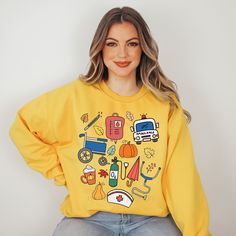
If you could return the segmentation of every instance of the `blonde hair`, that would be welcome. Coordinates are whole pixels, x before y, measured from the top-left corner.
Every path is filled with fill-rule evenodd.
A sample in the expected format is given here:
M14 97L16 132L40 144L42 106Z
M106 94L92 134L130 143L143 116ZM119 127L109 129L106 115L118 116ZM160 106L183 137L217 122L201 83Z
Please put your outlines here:
M109 29L115 23L129 22L134 25L138 33L142 53L140 63L136 70L136 81L137 85L142 84L145 86L158 98L165 101L169 101L172 112L175 106L176 108L178 102L180 102L179 96L177 92L177 87L176 83L167 78L167 77L163 72L159 64L158 59L159 50L157 44L152 36L148 26L140 14L132 8L127 6L121 8L117 7L110 10L103 16L97 28L91 44L89 53L90 61L90 65L87 74L78 76L79 78L88 84L94 84L102 80L108 80L108 70L103 61L102 52ZM184 109L183 110L188 122L191 122L191 116L189 112Z

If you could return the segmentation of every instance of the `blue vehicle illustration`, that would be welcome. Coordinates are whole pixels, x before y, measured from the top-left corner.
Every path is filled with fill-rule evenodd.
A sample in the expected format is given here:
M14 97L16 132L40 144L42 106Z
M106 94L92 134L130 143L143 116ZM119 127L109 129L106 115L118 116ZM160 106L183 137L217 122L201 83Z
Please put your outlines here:
M135 120L133 124L130 128L133 133L133 138L137 145L141 144L143 142L150 141L157 142L159 138L159 134L157 130L158 127L159 129L159 123L156 123L154 119L152 118L147 118L146 115L142 115L142 118L138 120Z
M102 166L103 166L109 163L107 163L107 159L104 155L106 154L106 150L108 139L103 138L91 137L87 136L87 132L79 134L79 138L84 137L84 143L83 148L80 149L78 153L78 159L83 163L89 163L93 158L93 154L97 154L102 156L98 159L98 163Z

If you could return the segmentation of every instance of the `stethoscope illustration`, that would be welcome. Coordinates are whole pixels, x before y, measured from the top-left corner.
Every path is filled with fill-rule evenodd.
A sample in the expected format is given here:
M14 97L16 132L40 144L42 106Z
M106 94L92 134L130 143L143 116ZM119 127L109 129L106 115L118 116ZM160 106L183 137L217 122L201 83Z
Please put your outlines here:
M147 197L148 192L149 193L151 189L151 187L146 184L148 180L152 180L156 178L158 175L161 169L161 167L158 168L156 174L152 177L147 176L142 173L143 169L143 166L145 162L144 160L141 165L141 171L140 175L144 178L144 187L148 188L147 189L147 191L144 191L136 187L133 187L132 192L134 194L144 199L145 201ZM144 194L143 195L139 194L140 193ZM137 192L135 192L136 190ZM138 191L139 193L137 193Z
M122 161L118 160L119 161L116 161L121 163L121 169L120 178L123 180L125 180L126 176L127 169L129 165L129 163L128 162L124 162L124 164ZM123 173L122 169L123 171L123 165L125 169L124 171L125 173L123 178L123 176L122 171Z

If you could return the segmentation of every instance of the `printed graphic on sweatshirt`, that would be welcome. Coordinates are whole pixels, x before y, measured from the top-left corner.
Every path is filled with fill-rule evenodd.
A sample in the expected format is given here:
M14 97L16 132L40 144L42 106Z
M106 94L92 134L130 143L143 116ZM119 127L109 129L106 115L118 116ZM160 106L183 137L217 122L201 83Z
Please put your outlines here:
M129 180L126 181L126 183L127 187L131 187L134 181L138 181L139 175L139 169L140 161L140 157L138 157L138 158L133 165L128 174L127 177Z
M108 156L111 156L115 154L116 150L116 145L112 145L108 148L107 152Z
M145 188L141 189L137 188L138 187L133 187L132 192L134 194L144 199L145 201L147 198L147 194L150 192L151 188L152 187L148 186L147 181L151 181L156 178L159 174L161 169L161 167L160 167L157 169L155 174L151 176L144 175L142 171L143 171L143 167L145 162L144 160L141 165L141 167L140 174L143 179L144 183L143 181L143 187Z
M86 184L91 185L96 183L96 169L95 169L92 167L88 165L84 168L83 172L83 176L82 174L81 179L82 183Z
M94 116L90 116L89 113L84 113L80 118L83 123L85 132L79 133L78 138L83 142L80 142L82 145L78 151L77 158L81 165L84 165L83 173L81 173L80 181L85 185L90 186L91 190L90 194L93 200L107 200L107 204L118 204L125 207L131 207L135 198L146 200L152 189L150 185L153 180L157 179L161 169L158 163L158 154L152 143L158 142L159 138L158 128L160 124L153 118L144 113L135 115L130 111L125 111L124 116L116 112L103 116L103 112L99 112Z
M151 158L154 157L155 153L155 150L151 148L147 147L148 148L144 148L144 153L147 158Z
M110 139L115 141L115 143L119 140L123 138L123 131L125 120L124 118L118 115L118 113L114 113L110 116L106 117L105 121L106 129L106 137Z
M127 191L120 189L114 189L107 193L107 202L115 204L118 204L129 208L133 202L134 200L134 199Z
M93 118L91 122L83 129L86 131L88 129L102 117L102 113L99 112L97 116Z
M156 124L155 119L146 117L146 114L143 114L141 118L142 119L135 120L133 124L130 128L133 133L133 138L136 143L136 144L140 145L143 142L150 141L157 142L159 137L157 129L159 127L159 123L157 123Z
M96 186L92 194L92 198L95 200L101 200L105 198L106 196L105 191L104 193L103 187L104 183L100 183L100 181Z
M108 140L104 138L94 137L89 137L87 134L87 132L79 134L79 136L80 138L84 137L84 147L79 150L78 155L78 159L83 163L87 163L91 162L93 158L93 154L96 154L100 156L98 160L98 163L103 166L107 164L107 159L105 156L106 151L107 143Z
M119 154L121 157L128 158L132 158L137 156L138 154L138 150L135 144L131 144L131 142L129 141L125 141L125 143L120 146L119 150Z
M114 159L112 159L112 163L110 167L109 182L109 186L114 187L116 187L118 183L119 174L120 174L120 178L121 180L125 180L126 176L127 168L129 165L129 163L127 162L122 162L120 159L119 161L115 155ZM119 167L118 162L122 163L121 164L121 168L119 171ZM123 177L123 173L124 171L124 176ZM124 170L123 169L124 167Z
M102 177L106 178L108 176L108 172L106 170L100 169L100 172L97 173L101 176L99 177Z

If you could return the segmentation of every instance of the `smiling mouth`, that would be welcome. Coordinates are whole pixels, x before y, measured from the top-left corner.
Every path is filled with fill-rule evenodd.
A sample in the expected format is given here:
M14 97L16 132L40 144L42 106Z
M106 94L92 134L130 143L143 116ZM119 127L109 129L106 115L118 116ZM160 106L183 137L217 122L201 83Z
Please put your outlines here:
M126 67L132 62L115 62L116 65L120 67Z

